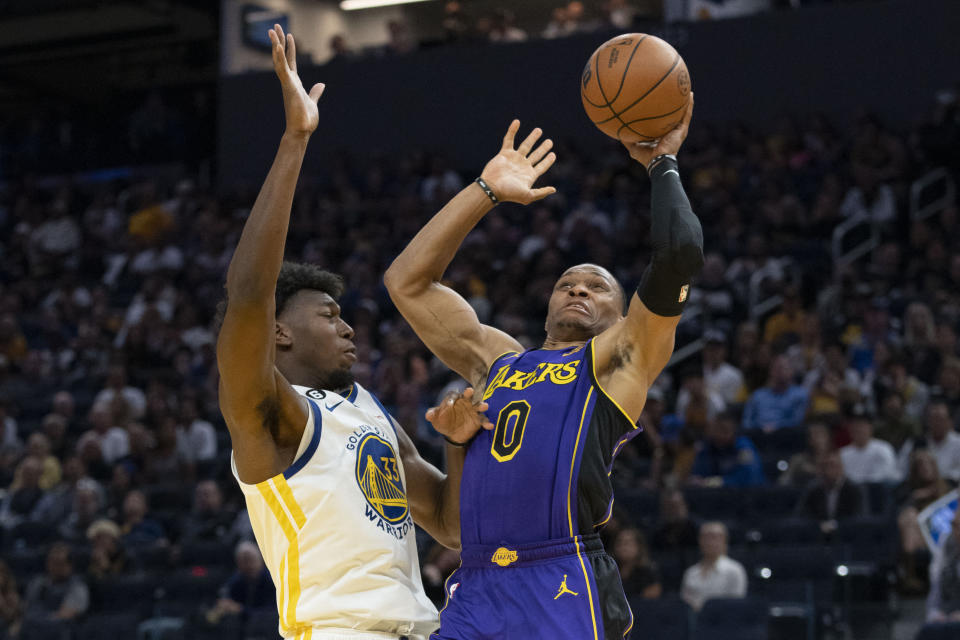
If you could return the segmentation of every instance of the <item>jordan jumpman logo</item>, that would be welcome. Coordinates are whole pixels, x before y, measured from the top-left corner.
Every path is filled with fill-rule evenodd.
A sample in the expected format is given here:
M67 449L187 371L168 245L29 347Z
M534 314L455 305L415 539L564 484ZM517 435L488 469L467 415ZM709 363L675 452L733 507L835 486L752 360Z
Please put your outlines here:
M561 584L557 594L554 598L554 600L558 599L562 595L566 594L570 594L576 596L579 594L571 590L567 586L567 574L564 574L563 580Z

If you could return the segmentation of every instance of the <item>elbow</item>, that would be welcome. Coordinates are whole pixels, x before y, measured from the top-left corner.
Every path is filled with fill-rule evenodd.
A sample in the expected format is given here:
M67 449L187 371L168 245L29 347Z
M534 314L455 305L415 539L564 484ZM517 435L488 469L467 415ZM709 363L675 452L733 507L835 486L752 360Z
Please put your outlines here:
M417 277L401 264L398 265L399 258L390 265L384 274L383 281L388 293L393 301L396 303L398 299L414 297L430 284L430 280L426 280Z

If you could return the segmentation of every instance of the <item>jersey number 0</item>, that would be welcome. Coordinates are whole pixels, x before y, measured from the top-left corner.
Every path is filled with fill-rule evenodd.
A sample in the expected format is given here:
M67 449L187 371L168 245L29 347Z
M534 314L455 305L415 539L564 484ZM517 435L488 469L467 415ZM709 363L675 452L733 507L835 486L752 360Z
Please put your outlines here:
M525 400L516 400L507 404L499 413L494 432L491 453L499 462L505 462L510 460L515 456L522 444L523 435L530 410L530 406Z

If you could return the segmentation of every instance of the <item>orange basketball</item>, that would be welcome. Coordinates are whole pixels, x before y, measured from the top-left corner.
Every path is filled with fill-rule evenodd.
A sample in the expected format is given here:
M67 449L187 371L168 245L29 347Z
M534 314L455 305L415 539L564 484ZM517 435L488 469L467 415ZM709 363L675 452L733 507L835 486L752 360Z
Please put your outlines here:
M691 83L687 67L678 52L668 43L654 36L638 33L619 35L601 45L591 56L582 74L581 95L584 108L591 121L604 133L623 142L636 142L656 140L676 126L681 120L690 95Z

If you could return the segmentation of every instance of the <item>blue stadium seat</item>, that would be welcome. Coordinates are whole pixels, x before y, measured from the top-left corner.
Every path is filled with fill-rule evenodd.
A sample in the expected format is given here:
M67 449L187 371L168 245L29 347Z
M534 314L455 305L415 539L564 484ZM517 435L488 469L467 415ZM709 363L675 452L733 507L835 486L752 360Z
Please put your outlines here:
M923 626L917 635L915 640L955 640L960 637L960 623L956 622L944 623L927 624Z
M882 566L891 566L895 565L898 553L898 532L897 523L890 518L884 517L870 516L872 517L850 518L841 522L837 533L840 541L847 546L847 559L853 561L870 561Z
M182 546L180 554L180 563L185 566L203 566L232 567L234 563L234 550L232 545L216 542L196 542Z
M672 593L676 593L679 591L684 571L693 562L687 563L683 553L676 552L658 555L653 558L656 563L660 573L662 585L665 592Z
M163 581L159 576L138 576L122 577L103 581L92 585L91 594L92 608L98 611L112 613L129 612L148 613L152 607Z
M90 615L78 625L75 640L101 640L107 638L118 640L122 638L131 638L135 636L139 616L134 613L125 612L113 614L98 614Z
M877 516L888 516L892 515L894 507L894 494L895 485L884 483L867 483L861 486L865 494L866 504L870 515Z
M693 640L767 640L767 630L768 608L766 601L757 598L731 599L711 599L706 602L696 618L693 636Z
M672 640L687 640L690 632L690 611L685 602L677 598L646 599L638 597L630 598L630 604L633 615L635 632L637 636L649 638L668 638Z
M656 521L659 511L659 494L653 491L641 490L616 492L614 508L629 514L632 523L652 523Z
M72 638L71 627L66 623L61 621L37 618L32 618L28 615L23 622L19 640L69 640Z

